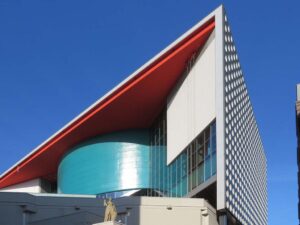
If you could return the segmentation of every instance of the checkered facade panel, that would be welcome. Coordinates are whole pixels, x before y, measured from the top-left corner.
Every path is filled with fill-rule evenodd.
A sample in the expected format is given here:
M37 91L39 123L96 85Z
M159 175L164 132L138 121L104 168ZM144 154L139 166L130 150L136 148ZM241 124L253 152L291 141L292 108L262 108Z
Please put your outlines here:
M225 200L226 208L243 224L263 225L267 224L267 184L266 159L253 111L248 94L240 64L227 19L226 14L224 17L224 63L225 75L224 79L225 127Z

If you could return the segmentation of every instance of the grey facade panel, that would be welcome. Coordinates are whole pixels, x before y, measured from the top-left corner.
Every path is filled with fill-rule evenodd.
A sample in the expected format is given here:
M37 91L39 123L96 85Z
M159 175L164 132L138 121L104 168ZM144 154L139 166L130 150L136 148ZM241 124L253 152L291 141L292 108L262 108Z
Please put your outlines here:
M224 86L225 90L224 94L225 110L225 171L225 207L243 224L263 225L267 223L267 181L266 158L251 104L248 94L243 75L229 25L225 13L224 14Z

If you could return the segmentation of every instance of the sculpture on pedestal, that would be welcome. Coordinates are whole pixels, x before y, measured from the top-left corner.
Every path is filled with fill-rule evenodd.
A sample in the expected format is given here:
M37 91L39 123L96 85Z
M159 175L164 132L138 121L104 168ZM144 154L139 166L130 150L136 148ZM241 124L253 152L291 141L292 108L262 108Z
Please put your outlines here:
M106 198L104 201L104 206L106 206L104 220L104 222L109 221L115 221L115 220L117 216L117 211L115 206L110 197L107 202Z

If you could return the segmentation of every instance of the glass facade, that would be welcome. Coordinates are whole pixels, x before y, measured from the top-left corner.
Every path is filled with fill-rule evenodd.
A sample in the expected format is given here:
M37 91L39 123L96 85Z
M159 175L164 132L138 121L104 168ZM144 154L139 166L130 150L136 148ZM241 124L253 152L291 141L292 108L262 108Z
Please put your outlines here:
M98 193L97 198L103 199L107 199L109 198L113 199L123 197L129 196L135 193L136 192L137 192L141 189L134 189L132 190L126 190L122 191L110 192L99 194Z
M151 129L145 129L122 131L101 136L80 144L69 151L62 159L59 165L58 172L58 193L81 194L97 194L101 197L110 197L115 198L136 193L140 195L176 197L183 197L214 175L216 172L216 126L214 121L209 125L167 166L167 124L165 112L155 121Z
M149 191L148 195L175 197L182 197L187 195L191 191L214 175L216 174L216 125L214 121L201 132L182 152L172 163L167 166L167 148L166 121L166 117L164 113L155 123L150 133L150 183L151 189L156 191Z

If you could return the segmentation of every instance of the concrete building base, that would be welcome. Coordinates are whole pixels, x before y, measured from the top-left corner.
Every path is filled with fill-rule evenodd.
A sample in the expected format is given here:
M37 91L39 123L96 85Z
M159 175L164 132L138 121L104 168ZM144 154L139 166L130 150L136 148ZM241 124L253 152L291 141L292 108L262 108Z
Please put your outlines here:
M104 210L103 199L96 198L96 196L85 196L49 194L36 194L18 193L2 192L0 195L0 224L11 225L48 225L52 224L59 225L93 225L97 224L106 225L122 224L127 225L151 225L155 224L174 225L218 225L216 211L208 202L203 199L191 198L172 198L150 197L129 197L119 198L114 200L118 214L116 222L107 222L103 223Z

